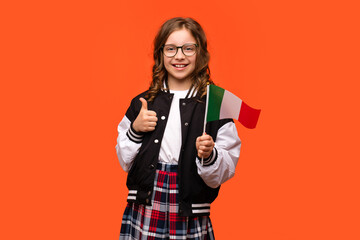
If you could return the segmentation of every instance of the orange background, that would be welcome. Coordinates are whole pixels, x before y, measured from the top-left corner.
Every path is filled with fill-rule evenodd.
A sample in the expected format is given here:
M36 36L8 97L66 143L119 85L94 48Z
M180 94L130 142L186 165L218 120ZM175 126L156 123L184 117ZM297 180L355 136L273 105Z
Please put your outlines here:
M257 128L252 130L236 124L243 145L235 177L223 185L218 198L213 205L211 215L217 239L269 240L324 239L360 239L359 182L359 39L359 7L355 1L287 1L283 0L203 1L191 2L145 1L3 1L0 6L1 38L0 54L1 99L1 210L0 239L79 239L118 240L121 219L126 202L126 175L121 168L115 152L117 125L123 117L132 97L146 89L151 78L152 56L152 42L157 30L166 19L177 16L192 16L203 26L207 34L211 56L210 66L213 80L219 85L233 92L254 108L262 109Z

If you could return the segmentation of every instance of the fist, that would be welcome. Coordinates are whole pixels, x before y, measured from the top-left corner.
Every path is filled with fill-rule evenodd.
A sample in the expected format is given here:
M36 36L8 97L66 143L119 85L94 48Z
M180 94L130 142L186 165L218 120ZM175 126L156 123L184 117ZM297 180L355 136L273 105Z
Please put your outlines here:
M198 157L201 158L208 158L211 154L213 150L215 144L211 136L204 133L204 134L196 139L196 148L198 153Z
M148 110L147 101L143 98L138 99L142 102L142 106L140 111L137 117L133 123L133 127L135 131L140 132L147 132L155 130L155 126L157 125L157 121L156 112L154 111Z

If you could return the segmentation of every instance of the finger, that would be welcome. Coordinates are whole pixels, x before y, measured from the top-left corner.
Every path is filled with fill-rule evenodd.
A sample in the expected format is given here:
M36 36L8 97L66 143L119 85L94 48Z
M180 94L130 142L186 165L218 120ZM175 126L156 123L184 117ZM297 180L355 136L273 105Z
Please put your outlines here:
M141 109L145 110L149 110L148 109L147 101L143 98L142 97L139 99L142 103L142 105Z
M150 126L148 127L149 131L151 131L155 130L155 126Z
M200 141L202 145L209 144L209 141L211 144L212 140L211 138L205 138L205 140L202 136L200 140Z
M206 146L211 147L213 144L214 143L210 140L206 140L208 141L203 141L203 145Z
M201 138L202 139L207 136L206 132L202 132L204 133L200 136Z
M155 127L147 127L146 130L147 132L152 131L156 130L155 129Z
M199 149L205 152L207 152L211 150L211 147L205 146L199 146Z
M206 134L207 135L203 135L201 136L201 140L205 141L206 140L211 140L212 139L211 136Z
M146 120L150 122L157 122L158 120L158 118L154 116L150 116L146 117Z
M150 116L156 116L157 115L155 111L149 110L148 109L147 114Z
M206 146L211 146L213 142L211 139L203 140L201 139L199 143L201 144L199 145Z
M158 124L155 122L148 122L147 126L150 127L154 127Z

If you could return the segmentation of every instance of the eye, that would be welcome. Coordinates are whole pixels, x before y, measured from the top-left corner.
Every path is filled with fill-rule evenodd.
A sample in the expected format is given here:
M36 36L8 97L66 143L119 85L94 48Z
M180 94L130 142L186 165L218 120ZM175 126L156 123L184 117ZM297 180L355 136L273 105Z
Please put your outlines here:
M165 46L165 51L174 51L175 49L175 47L173 46Z
M195 51L195 45L185 45L184 47L184 51Z

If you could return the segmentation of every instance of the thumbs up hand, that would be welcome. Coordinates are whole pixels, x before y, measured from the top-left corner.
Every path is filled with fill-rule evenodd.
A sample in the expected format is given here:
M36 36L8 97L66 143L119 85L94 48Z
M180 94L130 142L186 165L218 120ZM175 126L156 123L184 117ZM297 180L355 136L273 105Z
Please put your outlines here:
M133 127L135 131L140 132L147 132L155 130L155 126L157 125L157 121L156 112L151 110L148 110L147 103L147 101L143 98L138 99L142 102L142 106L140 111L137 117L133 123Z

